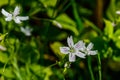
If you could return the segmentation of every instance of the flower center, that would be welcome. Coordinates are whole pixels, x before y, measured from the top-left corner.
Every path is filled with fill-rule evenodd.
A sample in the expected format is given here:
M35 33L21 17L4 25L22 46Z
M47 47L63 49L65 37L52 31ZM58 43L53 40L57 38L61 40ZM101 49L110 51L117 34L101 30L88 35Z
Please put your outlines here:
M76 51L77 50L73 47L71 47L69 51L72 53L75 53Z

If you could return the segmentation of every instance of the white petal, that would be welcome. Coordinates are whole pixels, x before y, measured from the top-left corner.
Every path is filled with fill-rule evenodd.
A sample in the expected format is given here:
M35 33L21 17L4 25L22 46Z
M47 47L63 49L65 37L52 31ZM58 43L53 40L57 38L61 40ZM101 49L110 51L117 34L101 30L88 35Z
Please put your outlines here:
M88 54L89 55L96 55L97 54L97 50L93 51L89 51Z
M83 58L85 58L86 55L85 54L81 52L76 52L78 53L75 53L78 57Z
M70 47L60 47L60 52L64 54L68 54L70 49L68 48Z
M3 9L2 9L1 13L5 16L8 17L12 17L12 14L9 13Z
M14 10L13 15L16 16L20 13L20 7L16 6Z
M14 18L15 23L20 24L21 22L19 18L17 17Z
M71 36L67 38L67 42L69 47L73 47L74 45L72 36Z
M79 50L84 47L84 45L83 41L80 41L76 43L74 47L75 49Z
M93 47L93 43L89 43L87 47L87 49L88 51L92 49Z
M30 18L28 16L22 17L23 16L18 16L16 17L20 19L19 20L25 21L23 20L28 20Z
M25 28L21 27L21 32L22 32L27 36L31 36L31 31L34 29L27 27Z
M120 15L120 11L116 11L116 14Z
M25 29L22 27L20 27L21 31L24 32L25 32Z
M0 46L0 50L2 51L6 51L6 47L5 47L1 45Z
M5 20L7 21L11 21L12 19L12 17L6 17Z
M71 62L75 62L76 57L74 53L70 53L69 56L69 61Z

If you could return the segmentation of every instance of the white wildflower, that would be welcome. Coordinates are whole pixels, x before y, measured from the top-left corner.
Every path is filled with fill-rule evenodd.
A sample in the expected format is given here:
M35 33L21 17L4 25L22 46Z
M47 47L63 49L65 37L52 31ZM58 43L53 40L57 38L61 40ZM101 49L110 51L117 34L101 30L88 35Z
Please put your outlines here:
M24 27L19 28L21 29L21 33L22 32L27 36L31 36L31 31L32 33L33 29L27 26L27 27L24 28Z
M5 47L1 45L0 46L0 51L6 51L6 47Z
M116 11L116 14L120 15L120 11Z
M3 9L2 9L1 13L6 17L5 20L8 21L14 20L16 24L17 23L20 24L22 22L20 21L28 20L30 18L27 16L22 17L24 16L18 16L20 13L20 7L16 6L13 12L14 13L10 13Z
M76 58L76 56L80 57L81 58L85 58L85 54L80 52L79 53L79 49L81 49L83 45L83 41L80 41L75 44L74 43L72 37L73 36L71 36L67 38L68 47L60 47L60 49L61 53L65 54L69 54L69 60L70 62L74 62Z
M91 50L93 47L94 46L93 43L89 43L87 47L85 47L85 43L84 42L83 48L80 49L81 52L86 54L87 55L96 55L97 54L97 50Z

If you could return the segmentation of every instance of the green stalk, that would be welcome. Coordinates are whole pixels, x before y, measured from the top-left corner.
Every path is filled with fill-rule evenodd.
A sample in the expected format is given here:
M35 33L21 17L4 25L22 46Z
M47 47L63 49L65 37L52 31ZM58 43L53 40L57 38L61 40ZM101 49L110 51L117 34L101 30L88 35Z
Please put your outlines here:
M99 80L102 80L101 67L101 65L100 54L98 54L98 68Z
M79 15L75 1L76 0L71 0L73 10L73 14L74 16L78 26L78 30L81 32L83 29L83 25L81 20L79 16Z
M13 68L14 66L14 71L18 79L19 80L23 80L20 73L17 63L16 56L14 56L14 58L12 62Z
M91 66L91 57L89 56L87 57L88 67L91 77L91 80L95 80L94 77Z

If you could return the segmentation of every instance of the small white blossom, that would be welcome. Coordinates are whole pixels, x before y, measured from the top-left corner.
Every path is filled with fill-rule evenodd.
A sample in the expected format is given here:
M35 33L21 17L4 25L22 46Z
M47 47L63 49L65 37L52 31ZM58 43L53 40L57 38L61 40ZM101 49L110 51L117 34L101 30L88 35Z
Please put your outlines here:
M8 21L14 20L16 24L17 23L20 24L22 22L20 21L28 20L30 18L27 16L22 17L24 16L18 16L20 13L20 7L16 6L13 12L11 13L7 12L6 10L2 9L1 13L6 17L5 20Z
M70 62L66 62L64 65L65 68L70 68L71 64Z
M115 22L112 22L112 26L115 27L116 26Z
M21 29L21 33L22 32L27 36L31 36L31 31L32 33L33 29L27 26L27 27L24 28L24 27L19 28Z
M6 47L5 47L1 45L0 46L0 50L2 51L6 51Z
M89 43L87 47L85 47L85 43L84 42L83 48L80 49L81 52L86 54L87 55L96 55L97 54L97 50L91 50L93 47L94 46L93 43Z
M80 52L79 53L79 49L81 49L83 45L83 41L80 41L75 44L74 43L72 37L73 36L71 36L67 38L68 47L60 47L60 49L61 53L65 54L69 54L69 60L70 62L74 62L76 58L76 56L80 57L81 58L85 58L85 54Z
M120 15L120 11L116 11L116 14Z

